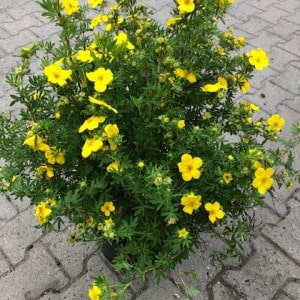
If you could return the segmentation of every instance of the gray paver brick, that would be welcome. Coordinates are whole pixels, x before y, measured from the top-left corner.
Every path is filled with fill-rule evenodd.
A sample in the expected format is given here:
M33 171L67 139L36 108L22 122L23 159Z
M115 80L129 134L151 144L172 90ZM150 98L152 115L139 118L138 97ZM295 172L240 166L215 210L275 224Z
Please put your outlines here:
M279 71L284 71L284 70L289 63L299 60L299 57L296 56L290 53L288 53L279 47L275 46L273 46L269 54L271 61L271 67Z
M300 266L300 254L299 250L300 240L300 222L299 218L300 212L300 203L292 199L289 203L290 212L284 219L277 224L275 231L271 225L266 225L262 230L263 233L275 243L280 247L286 251L291 257L298 261Z
M206 299L208 296L206 289L207 282L211 281L214 276L221 270L221 266L212 266L210 262L210 256L213 250L222 250L225 246L224 242L219 239L215 237L211 237L210 234L205 233L201 233L200 237L201 239L201 244L200 248L191 255L188 260L183 261L181 265L177 266L175 270L171 274L172 278L180 285L182 281L186 282L187 286L191 285L195 285L200 292L201 299ZM194 272L196 272L197 278L196 280L192 280L191 275Z
M0 277L10 269L9 263L7 261L5 257L1 251L1 248L0 250Z
M279 0L266 1L264 0L248 0L247 3L252 6L256 8L258 8L262 10L267 10L270 6L275 4L281 1Z
M61 263L64 268L70 276L72 278L77 277L83 270L83 261L93 252L97 250L97 246L96 243L88 242L90 243L71 243L67 242L67 238L69 234L75 232L67 228L65 231L59 232L54 231L47 234L43 236L42 240L45 246L48 247Z
M105 275L109 280L109 281L113 283L118 281L117 278L96 253L87 261L86 271L83 276L81 276L75 279L68 288L59 293L48 292L44 296L39 299L42 300L60 300L64 299L71 300L87 300L88 298L87 293L91 286L93 281L93 277Z
M37 299L45 289L58 289L67 284L68 280L61 271L54 260L49 256L44 247L39 244L35 244L33 248L28 253L28 258L12 272L0 277L0 294L2 300L24 300L22 299L30 300Z
M0 246L3 250L12 263L14 265L18 263L23 260L26 253L27 246L28 247L42 236L42 231L33 227L38 224L33 216L33 210L29 209L20 214L15 218L3 224L0 229Z
M272 24L262 19L255 16L251 16L251 17L249 20L249 21L239 24L239 28L240 28L246 32L247 32L253 35L259 36L263 30L272 26Z
M276 85L268 79L266 79L261 83L263 86L263 90L257 90L254 95L250 99L263 109L269 113L274 113L274 111L278 105L282 103L284 101L288 101L294 99L294 95L286 91L285 91L277 85ZM264 98L260 97L263 92Z
M226 288L221 282L217 282L212 288L212 289L214 300L232 300L234 299L230 292ZM205 300L204 297L203 300Z
M180 291L170 280L166 279L161 281L159 286L158 286L153 283L150 286L144 293L140 295L139 299L148 300L155 300L160 299L169 300L173 300L179 297L181 297L182 293Z
M234 287L241 295L247 297L247 300L257 300L258 294L260 300L267 300L272 299L278 289L284 282L286 278L291 277L299 278L300 274L300 268L283 255L280 251L261 237L257 237L253 242L254 243L255 251L251 258L247 262L240 270L236 270L226 271L223 276L224 280Z
M295 24L285 19L280 19L275 26L272 27L267 29L267 31L273 34L275 34L286 40L290 40L295 31Z
M279 43L278 46L279 47L296 55L300 56L299 54L300 40L300 31L299 34L294 34L290 40L283 43Z
M271 23L276 24L277 24L279 20L283 17L287 17L292 14L289 12L283 11L283 10L272 5L273 6L269 6L268 9L261 13L257 14L257 16Z
M256 15L262 12L262 10L258 8L250 6L249 7L248 1L246 2L241 2L237 4L232 4L234 5L230 8L229 13L236 18L241 20L245 22L249 20L249 19L252 15Z
M284 293L285 291L290 297L290 299L300 299L300 279L291 279L290 282L289 281L284 289Z
M1 206L0 213L0 224L4 221L9 219L16 215L17 214L17 210L16 209L11 203L11 202L6 199L5 195L1 194L0 197L0 208Z
M288 65L285 71L272 78L271 77L271 81L289 92L294 93L292 94L298 95L300 92L299 79L300 74L300 70L296 68L293 66ZM290 74L294 74L291 78Z
M33 42L37 40L37 37L29 30L24 29L24 31L21 27L20 30L17 35L11 36L5 39L6 40L0 39L0 47L3 51L5 53L10 53L10 54L14 53L21 48L29 45ZM14 63L13 65L10 65L10 67L14 67Z

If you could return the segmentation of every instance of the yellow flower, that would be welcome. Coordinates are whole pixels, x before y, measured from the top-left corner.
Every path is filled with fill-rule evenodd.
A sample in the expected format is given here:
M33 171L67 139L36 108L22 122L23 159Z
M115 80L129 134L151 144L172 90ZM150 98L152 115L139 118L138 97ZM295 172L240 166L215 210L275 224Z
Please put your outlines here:
M181 198L181 205L183 205L184 206L183 211L188 214L192 214L194 210L197 210L201 205L201 195L194 195L194 193L189 193L191 194L186 195Z
M93 58L91 54L90 50L79 50L75 57L76 59L77 60L83 62L92 62L93 60Z
M106 231L113 227L115 224L111 218L110 218L106 220L104 220L104 224L105 224L103 228L104 231Z
M138 167L140 168L144 168L145 164L143 161L139 161L137 164Z
M76 0L62 0L62 2L61 3L63 8L65 9L66 15L71 15L78 11L79 7L79 2Z
M223 175L223 179L226 184L229 184L233 179L233 177L231 173L225 172Z
M271 188L274 182L274 179L270 177L272 176L274 172L273 168L268 168L266 169L262 168L258 168L255 172L255 178L252 183L253 187L257 188L259 193L261 194L265 194L268 189Z
M109 124L105 126L104 130L108 138L111 139L115 137L119 134L119 130L117 124Z
M278 115L279 114L275 114L270 117L269 117L267 121L268 125L267 131L280 131L285 124L285 120Z
M89 27L91 28L89 29L93 29L100 24L102 20L102 16L100 15L98 15L92 19Z
M230 159L230 161L234 160L234 156L233 155L229 155L227 157L229 161Z
M45 201L47 207L50 208L54 207L56 204L56 200L54 199L47 199L46 203Z
M96 8L97 6L102 4L103 2L103 0L87 0L87 2L93 7L91 8Z
M217 219L222 219L225 215L225 214L222 209L219 202L216 202L212 203L206 203L205 206L205 210L209 212L209 219L212 224L214 224Z
M131 50L135 49L134 45L130 42L128 40L127 34L123 32L121 32L116 36L114 38L115 42L116 40L116 45L119 46L123 46L121 45L126 44L127 49Z
M168 19L166 25L167 23L167 27L171 27L182 20L182 18L180 17L172 17Z
M38 221L40 224L44 224L47 220L47 218L51 215L52 211L47 205L45 202L41 202L39 205L35 206L35 211L34 215L37 217Z
M94 104L97 104L103 107L105 107L111 110L116 113L118 113L118 111L114 108L108 104L103 100L99 100L90 96L89 97L89 101Z
M250 85L251 86L249 82L246 78L242 77L239 81L239 85L242 92L243 93L248 93L246 92L250 89Z
M180 130L184 128L185 126L185 120L179 120L177 124L178 129L180 129Z
M94 224L94 220L92 216L91 216L87 218L86 222L89 227L92 227Z
M174 72L174 74L181 78L183 78L189 81L189 83L195 83L197 80L195 75L187 70L182 69L180 68L176 68Z
M100 150L103 146L103 141L101 139L97 139L91 138L93 139L87 139L85 142L85 143L82 148L82 157L86 158L92 154L92 152L96 152Z
M178 5L178 9L180 13L190 13L194 11L195 7L194 0L177 0Z
M267 54L263 49L259 48L255 49L254 49L249 52L248 57L249 63L254 66L257 70L263 70L264 68L269 66L269 60Z
M208 84L201 88L204 92L217 92L221 90L227 90L228 88L227 80L225 78L221 77L219 77L218 80L218 82L214 84Z
M111 213L111 212L115 211L115 206L114 206L112 201L108 201L110 202L106 202L100 207L102 208L100 208L102 212L103 212L105 216L109 217Z
M99 288L95 283L91 289L89 289L88 293L90 300L100 300L100 296L102 292L100 288ZM89 0L87 1L91 1L93 0Z
M65 151L57 150L56 147L53 147L45 152L45 156L50 164L56 164L54 163L63 164L65 163Z
M190 154L183 154L181 157L181 162L178 163L179 173L180 171L182 173L182 177L184 181L189 181L193 178L195 179L199 179L201 175L201 174L200 170L198 170L202 165L203 163L201 159L202 158L197 157L193 158Z
M103 116L91 116L91 117L84 121L84 123L80 126L79 130L79 134L80 133L86 130L92 130L98 128L99 124L100 123L104 123L106 118Z
M119 166L120 162L119 161L115 161L111 163L107 166L106 171L107 169L107 172L117 171L115 172L121 172L123 171L122 167L120 170Z
M43 175L45 172L47 177L48 178L52 178L54 175L54 171L52 167L49 167L44 165L42 166L37 167L36 172L37 172L37 176L39 177Z
M65 70L60 67L61 60L58 61L44 68L44 74L46 75L48 82L54 84L59 84L57 85L62 86L66 85L67 81L67 79L71 79L72 71L73 70Z
M106 69L102 67L101 67L92 72L87 72L86 75L89 80L93 82L94 82L96 92L103 92L107 89L107 85L110 85L113 79L113 74L110 69Z
M242 46L246 45L246 41L245 37L242 36L234 38L234 43L238 46Z
M25 142L24 140L23 145L27 145L31 147L35 151L39 150L40 151L45 151L50 150L50 148L47 144L43 142L43 140L40 136L35 134L25 139Z
M178 237L181 238L186 238L189 233L184 227L183 229L179 230L178 231Z
M261 108L260 107L254 104L247 101L243 103L244 108L245 110L251 112L253 111L257 111Z
M256 160L256 162L255 160L252 166L254 169L262 168L262 163L261 162Z

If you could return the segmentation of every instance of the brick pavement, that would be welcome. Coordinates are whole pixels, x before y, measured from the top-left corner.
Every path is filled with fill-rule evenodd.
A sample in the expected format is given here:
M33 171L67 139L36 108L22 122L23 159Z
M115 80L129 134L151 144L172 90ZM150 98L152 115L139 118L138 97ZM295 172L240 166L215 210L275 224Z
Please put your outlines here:
M246 247L246 261L242 266L232 259L225 270L215 268L208 263L210 250L223 247L223 241L203 236L203 249L199 250L157 287L150 279L144 286L137 284L128 298L140 300L173 299L184 299L182 288L184 280L180 274L196 271L198 275L192 283L202 292L193 299L200 300L210 299L219 300L239 299L258 300L272 299L283 300L295 300L300 298L300 188L292 190L281 189L276 194L276 202L267 197L265 208L257 210L257 227L253 237ZM45 300L69 299L74 300L87 299L87 291L94 275L104 274L114 281L118 280L117 276L99 255L95 244L68 244L66 238L71 229L67 226L62 231L43 234L35 228L36 222L32 216L33 211L28 201L16 202L8 195L0 195L0 300L40 299ZM262 114L266 115L275 109L287 119L287 125L300 120L300 53L300 0L236 0L226 18L226 26L233 26L237 35L244 35L248 42L248 48L261 47L268 51L272 65L265 71L254 75L249 99L263 107ZM0 1L0 111L9 111L9 87L5 83L5 75L15 63L13 53L37 39L54 39L57 29L40 16L40 8L34 1L28 0ZM143 2L149 5L156 11L155 16L161 22L165 21L173 0L147 0ZM300 168L299 155L296 162ZM283 130L283 136L289 134Z

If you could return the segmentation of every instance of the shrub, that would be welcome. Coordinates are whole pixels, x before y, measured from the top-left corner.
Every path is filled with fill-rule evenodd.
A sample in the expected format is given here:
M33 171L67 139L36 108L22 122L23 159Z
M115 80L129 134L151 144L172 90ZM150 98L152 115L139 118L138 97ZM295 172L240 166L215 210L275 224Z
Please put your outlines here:
M5 163L1 171L2 192L10 191L16 198L30 197L39 226L44 230L59 228L66 218L76 225L76 231L69 241L96 240L101 244L105 241L116 244L117 254L114 260L114 269L124 273L124 281L118 286L110 286L104 277L97 277L89 293L91 299L118 297L123 294L136 276L152 273L158 278L164 276L200 245L199 233L218 231L229 243L225 255L236 255L238 249L251 231L250 224L244 217L251 206L262 205L265 193L273 193L276 186L291 185L294 180L299 180L299 172L293 169L294 156L291 151L299 140L300 124L293 125L294 138L281 144L278 134L285 123L285 119L275 113L266 119L256 115L260 107L248 101L236 101L236 94L248 92L253 71L260 71L270 64L265 50L258 48L244 53L245 37L234 37L232 30L221 32L217 26L232 1L227 0L175 1L175 7L165 25L161 25L152 19L150 9L134 0L118 0L111 6L104 0L89 0L82 6L75 0L42 0L43 14L60 28L59 42L39 41L21 50L19 64L6 78L15 91L11 102L22 106L17 117L1 114L1 156Z

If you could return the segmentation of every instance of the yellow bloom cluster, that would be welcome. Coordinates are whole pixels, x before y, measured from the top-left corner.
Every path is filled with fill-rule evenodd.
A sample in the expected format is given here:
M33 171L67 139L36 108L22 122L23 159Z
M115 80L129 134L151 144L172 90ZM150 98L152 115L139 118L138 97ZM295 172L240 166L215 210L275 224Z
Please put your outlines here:
M257 188L258 192L261 194L265 194L267 190L271 188L274 183L274 178L273 180L272 176L274 173L274 172L273 168L269 168L265 169L261 167L255 171L255 177L252 183L253 187Z

